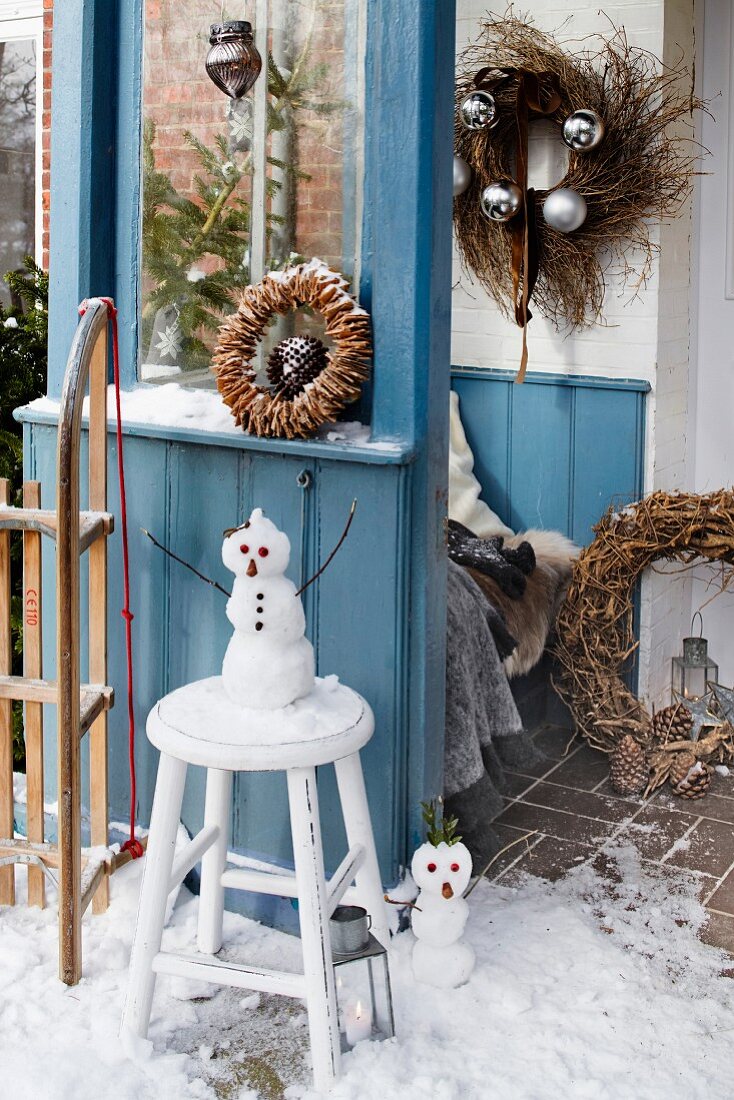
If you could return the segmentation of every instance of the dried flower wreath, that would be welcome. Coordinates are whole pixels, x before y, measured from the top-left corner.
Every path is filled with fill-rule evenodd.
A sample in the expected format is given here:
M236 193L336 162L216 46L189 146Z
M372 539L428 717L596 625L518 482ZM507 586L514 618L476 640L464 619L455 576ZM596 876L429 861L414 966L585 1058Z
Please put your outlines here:
M699 148L693 140L691 114L704 104L693 95L691 77L684 66L667 68L652 54L629 45L623 29L614 30L597 49L570 54L555 38L511 14L482 22L480 36L461 54L457 87L454 229L462 259L507 316L512 315L523 330L522 377L527 362L526 335L530 299L559 328L577 328L597 322L602 312L605 264L610 260L619 265L626 280L645 282L656 248L646 219L676 216L690 192ZM555 123L570 150L568 172L549 192L527 188L528 122L542 116Z
M293 267L266 275L260 283L246 288L241 296L238 310L219 328L218 341L212 359L212 368L222 397L243 429L259 436L295 438L311 437L322 424L334 420L344 407L357 399L368 376L372 350L370 315L351 297L347 280L317 259ZM313 337L291 336L280 342L269 357L267 374L272 387L257 383L257 372L251 362L268 323L276 313L284 314L305 305L320 313L325 322L325 336L333 344L329 349Z
M650 749L653 745L651 717L642 702L636 698L622 679L623 670L637 647L633 627L633 597L639 576L657 561L675 561L688 565L702 559L729 571L734 564L734 491L722 490L706 495L657 492L617 512L611 508L597 525L593 542L580 553L558 621L554 652L561 669L555 687L570 708L580 732L593 747L611 754L624 736L630 733L639 744ZM732 743L731 728L714 738L717 746L722 737ZM707 750L713 751L712 743L704 742Z

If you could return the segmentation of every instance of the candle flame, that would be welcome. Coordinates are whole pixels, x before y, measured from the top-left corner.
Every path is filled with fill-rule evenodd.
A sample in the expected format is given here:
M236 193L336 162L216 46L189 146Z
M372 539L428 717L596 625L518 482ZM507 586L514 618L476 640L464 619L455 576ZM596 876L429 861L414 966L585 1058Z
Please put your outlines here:
M355 1014L357 1019L361 1019L363 1014L363 1008L361 1000L358 1000L356 1004L355 1010Z

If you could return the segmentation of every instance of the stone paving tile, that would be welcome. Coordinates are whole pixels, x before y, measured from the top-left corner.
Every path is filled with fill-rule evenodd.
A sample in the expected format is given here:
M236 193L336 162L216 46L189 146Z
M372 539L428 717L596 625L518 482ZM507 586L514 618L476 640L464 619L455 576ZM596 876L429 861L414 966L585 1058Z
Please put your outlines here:
M521 802L515 802L506 808L498 818L498 822L526 831L531 830L561 839L589 845L600 844L612 834L617 826L611 823L587 818Z
M720 877L728 871L734 861L734 830L731 825L716 821L702 820L680 844L665 860L672 865L694 870L699 870Z
M535 782L535 778L513 772L505 772L505 787L502 793L507 799L514 799L519 797Z
M734 916L728 914L716 912L709 912L709 917L707 923L699 934L699 938L705 943L721 948L734 956Z
M685 814L668 811L652 806L644 806L631 823L624 828L620 838L633 844L644 858L657 861L663 858L672 848L675 843L695 824L696 818Z
M730 914L734 916L734 871L730 871L728 875L723 879L714 893L708 900L707 904L710 908Z
M607 775L606 780L599 786L594 789L594 793L618 800L637 807L648 805L652 802L656 801L656 795L644 800L640 795L621 795L614 790Z
M567 729L558 727L550 727L540 731L533 738L535 745L552 760L559 761L568 756L578 748L581 743L579 739L574 737L573 732Z
M608 777L609 770L608 757L586 745L582 745L572 756L562 762L559 767L554 770L552 781L562 785L578 789L591 791Z
M494 880L500 875L515 861L522 857L528 846L536 842L537 837L533 837L524 843L518 843L500 856L491 867L486 877L490 880ZM514 841L520 841L528 830L506 826L495 820L492 826L500 841L500 849ZM482 868L475 868L477 874Z
M709 793L703 798L695 801L695 804L689 803L665 789L659 795L657 804L664 808L683 812L696 813L710 820L734 824L734 798L724 797L717 794Z
M586 861L593 853L593 848L571 841L562 841L556 838L543 837L521 860L507 871L499 881L499 885L508 886L518 885L527 874L552 881L556 881L564 876L568 871Z
M586 791L581 791L555 784L556 773L552 773L548 781L538 783L528 792L522 801L554 809L561 810L581 816L619 824L630 817L634 811L634 807L629 807L626 803Z

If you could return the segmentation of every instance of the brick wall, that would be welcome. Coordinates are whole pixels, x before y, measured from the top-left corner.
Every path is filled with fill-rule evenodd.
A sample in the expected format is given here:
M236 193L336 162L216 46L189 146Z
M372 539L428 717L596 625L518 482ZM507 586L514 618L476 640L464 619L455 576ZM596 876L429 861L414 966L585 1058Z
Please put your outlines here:
M47 271L49 264L50 159L51 113L51 77L52 55L53 0L44 0L43 64L42 123L42 198L43 220L42 249L42 265Z

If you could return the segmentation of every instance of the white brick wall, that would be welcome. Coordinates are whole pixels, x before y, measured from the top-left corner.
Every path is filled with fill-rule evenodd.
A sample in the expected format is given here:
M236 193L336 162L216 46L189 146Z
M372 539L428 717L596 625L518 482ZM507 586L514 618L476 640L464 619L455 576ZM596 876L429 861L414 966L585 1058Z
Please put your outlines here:
M534 371L645 379L652 387L647 404L645 490L683 488L689 483L687 463L691 212L688 208L681 217L654 230L661 247L650 278L635 296L613 272L608 275L603 324L572 334L559 334L537 313L529 328L529 366ZM570 0L535 0L527 7L537 25L569 41L604 32L611 23L624 26L631 44L648 49L668 62L679 59L681 47L690 59L694 43L693 0L653 0L647 3L619 2L601 11L598 5ZM680 639L688 630L691 600L688 575L673 577L653 572L644 580L641 604L640 693L656 706L667 701L670 675L670 657L680 649ZM461 265L455 254L452 338L452 360L455 364L516 369L520 354L521 334ZM457 49L472 40L487 6L485 0L457 0ZM531 169L541 187L547 180L547 162L557 154L552 145L559 138L553 136L530 143Z

